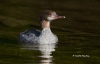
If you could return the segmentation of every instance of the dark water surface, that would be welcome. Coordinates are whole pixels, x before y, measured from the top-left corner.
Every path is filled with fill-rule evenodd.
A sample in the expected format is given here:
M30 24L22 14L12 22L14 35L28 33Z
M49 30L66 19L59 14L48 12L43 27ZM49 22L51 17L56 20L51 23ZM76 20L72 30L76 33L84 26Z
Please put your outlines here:
M98 0L0 0L0 64L100 64L100 1ZM59 42L55 45L42 45L30 46L26 47L22 45L19 44L17 40L17 37L19 33L31 28L37 29L40 28L39 25L40 22L39 19L40 12L44 10L52 10L56 11L58 15L62 15L66 16L66 19L62 19L56 20L51 22L52 32L56 34L58 36L59 40ZM44 58L45 57L47 58Z
M100 63L99 59L100 61L100 43L99 45L100 40L100 36L99 35L91 34L92 33L77 32L65 31L53 30L54 34L55 32L59 38L59 40L58 44L54 45L56 44L48 45L33 45L27 44L27 46L25 45L20 45L17 40L14 39L16 38L11 38L14 36L7 36L9 37L2 35L0 37L0 64L98 64ZM10 34L10 32L5 32L5 34ZM17 33L15 32L11 33L13 34Z

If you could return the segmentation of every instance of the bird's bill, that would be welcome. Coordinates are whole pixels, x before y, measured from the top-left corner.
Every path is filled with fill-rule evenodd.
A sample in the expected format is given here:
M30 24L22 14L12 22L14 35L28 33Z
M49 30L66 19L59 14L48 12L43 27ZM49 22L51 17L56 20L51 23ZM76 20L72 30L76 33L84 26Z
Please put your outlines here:
M65 16L56 16L55 19L66 18Z

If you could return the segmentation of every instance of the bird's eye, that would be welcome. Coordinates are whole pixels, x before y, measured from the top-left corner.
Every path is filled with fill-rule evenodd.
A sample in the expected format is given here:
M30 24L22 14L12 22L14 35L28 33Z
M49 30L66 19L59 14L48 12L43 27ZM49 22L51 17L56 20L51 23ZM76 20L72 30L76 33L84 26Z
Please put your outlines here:
M53 14L48 14L51 15Z

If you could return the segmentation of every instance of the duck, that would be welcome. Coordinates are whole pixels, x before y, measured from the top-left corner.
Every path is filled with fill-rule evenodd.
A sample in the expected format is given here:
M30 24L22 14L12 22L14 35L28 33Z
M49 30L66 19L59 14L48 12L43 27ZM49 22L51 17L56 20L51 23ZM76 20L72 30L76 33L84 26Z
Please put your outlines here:
M65 16L61 16L57 15L58 14L54 11L48 10L44 10L40 15L40 19L39 17L40 21L41 30L32 29L28 30L25 31L20 33L18 38L21 43L23 42L35 44L48 44L57 43L58 41L58 37L53 33L52 32L50 28L50 25L51 21L62 18L65 18Z

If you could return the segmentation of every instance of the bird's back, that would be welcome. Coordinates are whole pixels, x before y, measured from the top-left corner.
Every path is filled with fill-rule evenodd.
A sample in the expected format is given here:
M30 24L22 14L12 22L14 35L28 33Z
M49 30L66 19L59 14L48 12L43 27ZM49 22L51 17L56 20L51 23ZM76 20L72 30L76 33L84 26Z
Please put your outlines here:
M25 42L32 43L36 43L36 40L37 42L39 35L40 37L40 31L33 29L29 29L31 30L27 30L24 32L20 33L19 37L18 38L22 44L22 42Z

